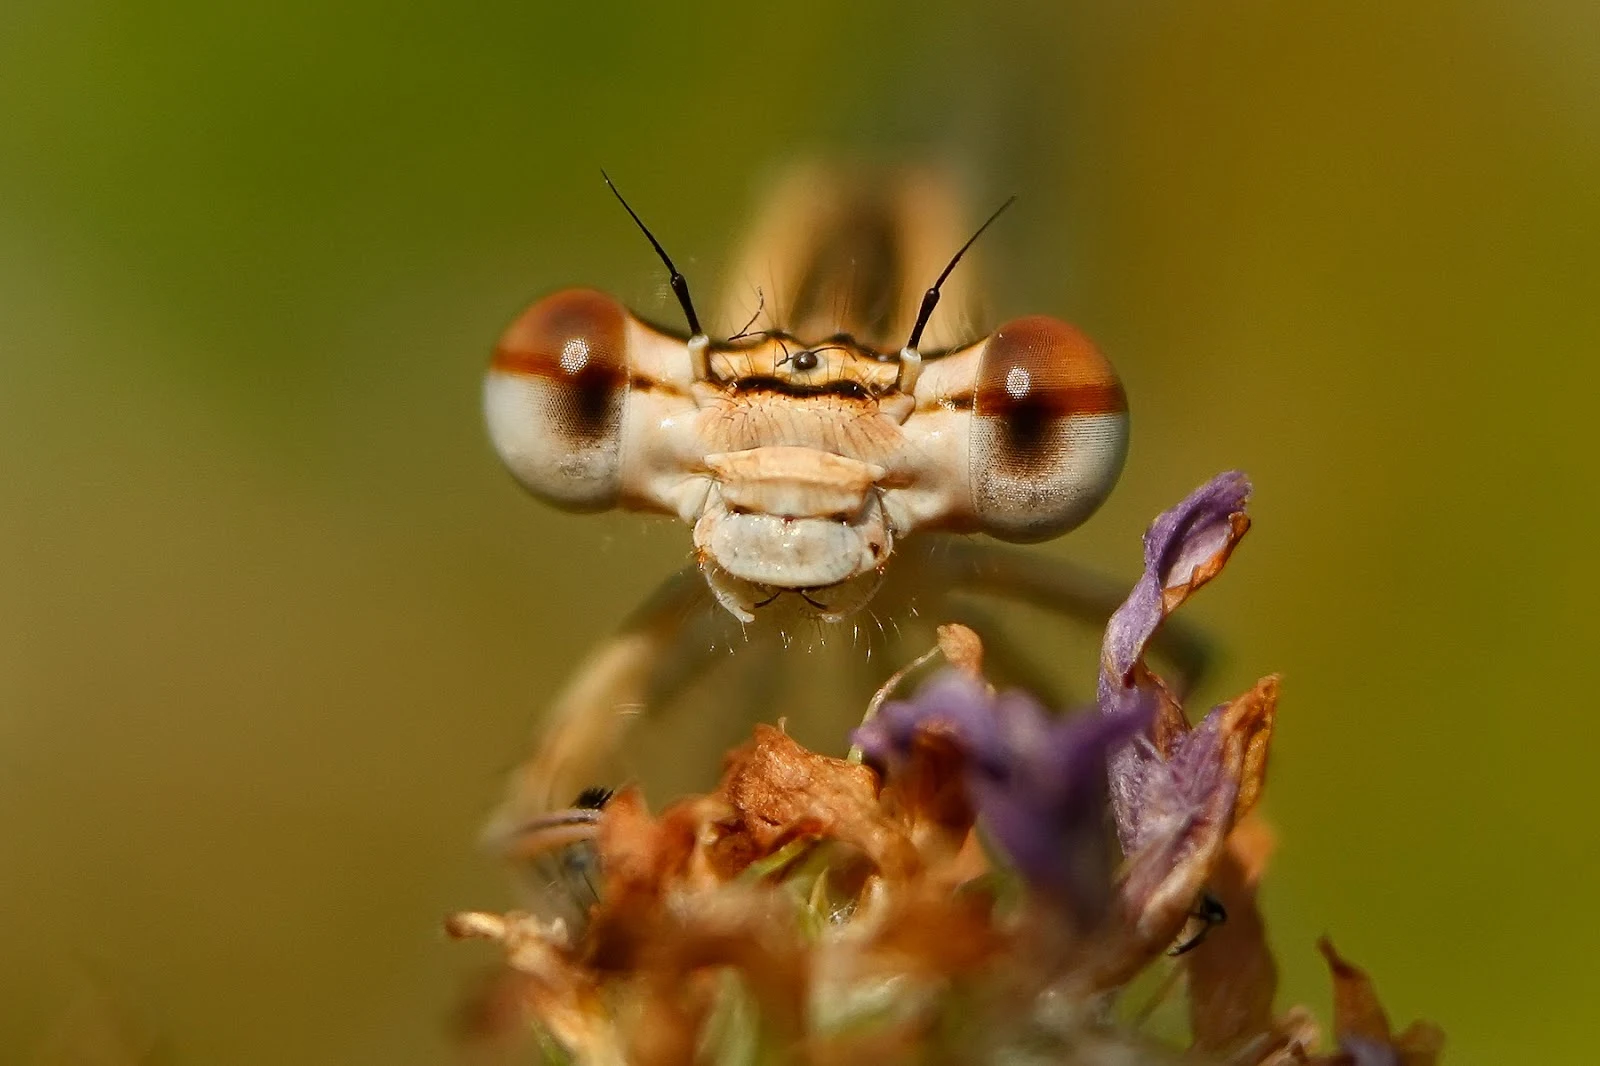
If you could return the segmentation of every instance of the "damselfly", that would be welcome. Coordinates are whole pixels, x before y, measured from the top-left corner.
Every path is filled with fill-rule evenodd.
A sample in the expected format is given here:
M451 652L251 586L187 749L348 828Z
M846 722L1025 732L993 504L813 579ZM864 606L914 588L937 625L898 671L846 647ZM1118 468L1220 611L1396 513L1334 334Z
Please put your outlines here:
M894 613L916 594L931 615L946 592L976 590L1084 617L1102 618L1123 592L1050 558L952 534L983 534L1013 543L1047 540L1079 526L1107 497L1123 465L1129 428L1125 391L1110 364L1079 330L1053 317L1026 316L974 337L966 332L975 312L974 264L962 259L983 227L968 227L951 183L925 169L855 174L808 168L783 183L759 221L715 319L724 333L703 327L688 284L658 240L623 201L666 267L688 328L680 332L646 322L600 291L570 288L536 302L509 327L496 348L484 387L489 436L512 473L540 499L571 510L629 509L675 516L693 529L694 556L587 662L555 704L535 757L519 771L493 834L501 839L592 780L600 760L615 746L628 709L659 703L670 686L710 660L716 629L790 625L798 617L847 626L871 602L874 613ZM1196 651L1181 640L1168 641L1180 660ZM687 607L713 601L722 609L695 613Z

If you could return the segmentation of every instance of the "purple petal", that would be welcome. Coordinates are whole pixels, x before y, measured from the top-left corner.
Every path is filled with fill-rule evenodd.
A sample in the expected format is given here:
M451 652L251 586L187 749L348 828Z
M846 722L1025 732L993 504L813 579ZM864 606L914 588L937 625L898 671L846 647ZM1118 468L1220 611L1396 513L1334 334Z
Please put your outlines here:
M993 696L979 680L948 670L929 681L912 700L887 702L873 718L856 730L853 740L873 762L885 767L891 778L911 751L917 731L936 722L950 731L967 757L965 777L969 797L991 839L1031 884L1058 894L1082 918L1093 918L1106 900L1111 882L1101 837L1105 806L1106 754L1148 727L1149 715L1141 712L1128 715L1083 714L1063 719L1051 715L1031 697L1015 691Z
M1129 747L1144 749L1150 756L1143 763L1142 791L1133 810L1137 816L1130 833L1123 834L1124 853L1129 858L1128 875L1121 889L1132 913L1140 916L1140 924L1166 929L1172 920L1180 920L1207 877L1230 826L1239 785L1224 771L1218 709L1180 739L1171 759L1160 761L1149 741L1142 738ZM1165 935L1175 935L1178 927L1172 926Z
M1137 736L1133 741L1112 749L1107 760L1110 799L1119 841L1125 855L1132 855L1138 835L1138 813L1145 797L1151 789L1151 776L1163 766L1162 760L1146 736ZM1103 688L1100 704L1101 718L1152 721L1159 707L1160 694L1147 684L1115 688L1117 699L1114 705L1109 705Z
M1230 785L1223 773L1219 750L1220 736L1218 726L1223 708L1219 707L1181 738L1170 760L1161 761L1158 756L1145 760L1144 786L1139 805L1139 820L1127 850L1132 854L1154 839L1179 837L1216 807L1220 791ZM1154 756L1153 750L1146 743L1145 748Z
M1037 745L1013 749L1011 772L1001 779L974 778L969 782L979 814L992 840L1032 885L1056 892L1086 921L1092 921L1102 909L1111 880L1102 836L1106 804L1104 781L1107 752L1123 745L1149 725L1141 716L1084 714L1064 719L1050 719L1034 704L1033 713L1042 733Z
M1249 524L1244 512L1251 484L1241 472L1226 472L1211 479L1153 522L1144 536L1145 572L1107 624L1096 696L1102 715L1142 715L1154 717L1163 695L1142 665L1147 646L1166 617L1219 570ZM1109 760L1110 792L1119 838L1127 855L1145 834L1140 831L1140 808L1161 758L1149 745L1131 744L1114 751Z
M877 713L853 732L852 743L860 747L869 761L892 769L910 753L916 733L926 724L939 721L955 732L970 761L990 773L1003 772L1006 763L999 723L994 712L995 698L982 682L958 670L941 671L921 687L913 700L886 702Z
M1165 603L1167 590L1183 588L1198 578L1191 591L1213 575L1214 568L1242 534L1234 515L1242 515L1252 487L1240 471L1221 473L1190 494L1185 500L1157 517L1144 536L1144 573L1125 601L1109 620L1103 645L1102 670L1113 678L1125 681L1163 619L1177 605Z

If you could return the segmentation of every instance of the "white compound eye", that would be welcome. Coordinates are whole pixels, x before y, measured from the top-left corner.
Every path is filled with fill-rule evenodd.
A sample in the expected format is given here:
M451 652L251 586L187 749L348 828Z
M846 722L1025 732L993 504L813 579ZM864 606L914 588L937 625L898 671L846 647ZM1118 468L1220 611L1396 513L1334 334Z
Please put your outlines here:
M975 385L970 440L970 474L974 511L982 531L1005 540L1027 542L1052 538L1081 524L1105 500L1120 473L1127 449L1128 421L1125 393L1113 369L1089 340L1070 325L1043 315L1008 322L985 342Z
M627 347L627 313L615 300L595 290L574 289L558 292L534 304L510 326L500 340L485 379L485 414L490 438L506 466L527 489L551 504L577 511L603 510L615 504L620 484L622 422L630 375Z

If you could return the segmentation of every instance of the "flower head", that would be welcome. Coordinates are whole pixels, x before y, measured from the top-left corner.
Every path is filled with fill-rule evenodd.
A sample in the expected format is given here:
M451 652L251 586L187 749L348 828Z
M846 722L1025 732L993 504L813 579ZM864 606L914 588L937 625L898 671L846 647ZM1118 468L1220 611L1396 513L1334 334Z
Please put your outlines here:
M1051 715L1032 697L1018 690L997 694L980 679L949 668L930 680L912 700L887 702L852 738L874 765L883 767L891 783L904 774L924 733L942 734L960 750L963 782L979 820L1009 862L1034 888L1056 894L1084 922L1098 917L1108 899L1108 873L1102 828L1106 809L1106 756L1149 726L1150 717L1143 708L1106 716L1088 714L1067 718Z
M517 978L508 994L565 1054L580 1062L812 1061L882 1063L925 1059L935 1038L939 1061L1164 1062L1151 1038L1109 1022L1105 1003L1143 969L1163 965L1185 969L1193 1049L1206 1059L1256 1066L1435 1066L1442 1038L1424 1022L1394 1036L1365 975L1323 946L1334 976L1337 1051L1319 1058L1309 1011L1275 1009L1276 975L1255 893L1273 842L1258 813L1280 686L1273 675L1191 723L1176 693L1145 660L1162 622L1223 567L1247 528L1248 481L1224 473L1157 518L1145 536L1145 572L1106 627L1095 709L1072 716L1053 715L1026 692L996 692L981 675L982 648L972 631L941 626L939 648L948 663L907 699L890 698L905 671L890 680L853 738L862 760L813 753L770 725L729 755L718 787L652 814L636 789L623 789L601 809L549 816L519 835L528 854L584 848L580 861L555 864L581 873L585 890L562 918L471 913L452 918L452 933L499 941ZM1114 825L1123 859L1113 861L1107 825ZM1181 938L1181 959L1163 961Z

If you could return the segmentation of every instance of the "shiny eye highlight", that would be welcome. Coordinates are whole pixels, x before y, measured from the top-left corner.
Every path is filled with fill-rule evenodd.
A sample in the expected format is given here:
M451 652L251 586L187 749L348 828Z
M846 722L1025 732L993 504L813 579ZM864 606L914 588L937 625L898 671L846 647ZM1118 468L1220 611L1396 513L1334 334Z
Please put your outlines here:
M1006 541L1037 541L1054 537L1082 523L1106 498L1120 473L1126 453L1128 425L1126 397L1115 372L1089 339L1067 323L1036 315L1007 323L986 341L976 381L970 441L970 471L974 508L982 530Z
M617 302L598 291L575 289L559 292L534 304L508 328L497 346L485 381L484 406L490 436L504 463L525 487L550 503L573 510L593 511L614 505L620 482L622 417L630 379L627 346L627 314Z

